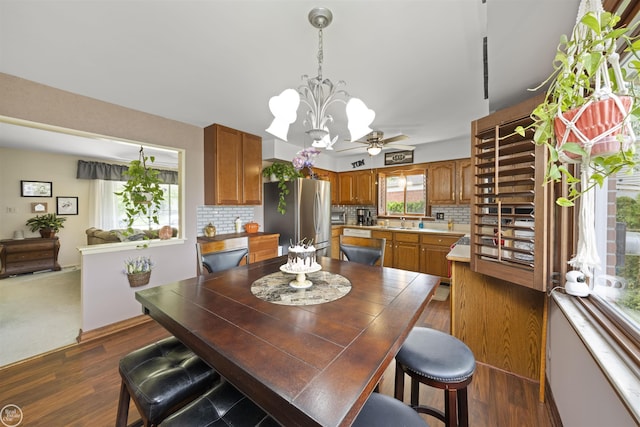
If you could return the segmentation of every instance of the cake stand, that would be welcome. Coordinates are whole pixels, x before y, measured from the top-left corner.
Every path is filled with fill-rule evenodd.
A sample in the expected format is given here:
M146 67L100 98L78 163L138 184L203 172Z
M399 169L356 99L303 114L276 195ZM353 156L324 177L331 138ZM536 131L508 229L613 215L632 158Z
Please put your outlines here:
M292 274L296 274L296 279L290 282L289 285L294 288L299 289L304 289L309 288L312 284L311 280L306 280L306 274L316 272L321 270L321 266L319 264L306 268L302 271L298 270L294 271L289 269L287 264L283 264L285 265L280 266L280 270L285 273Z

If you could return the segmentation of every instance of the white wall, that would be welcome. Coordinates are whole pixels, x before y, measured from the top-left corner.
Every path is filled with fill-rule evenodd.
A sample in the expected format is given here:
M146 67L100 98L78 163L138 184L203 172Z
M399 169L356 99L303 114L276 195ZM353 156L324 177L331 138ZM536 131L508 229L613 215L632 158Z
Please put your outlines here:
M547 377L564 427L600 427L604 426L627 427L632 427L637 425L634 421L605 376L555 301L551 298L549 313L547 357Z

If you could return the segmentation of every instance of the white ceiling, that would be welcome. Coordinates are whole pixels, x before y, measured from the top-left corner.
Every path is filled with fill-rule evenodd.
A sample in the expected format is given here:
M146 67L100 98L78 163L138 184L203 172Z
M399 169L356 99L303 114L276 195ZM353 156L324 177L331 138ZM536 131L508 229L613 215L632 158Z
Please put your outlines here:
M0 71L57 88L198 126L219 123L263 136L266 141L274 138L265 132L272 118L267 105L270 97L299 84L301 74L316 75L318 33L308 22L307 13L315 6L328 7L333 13L333 22L324 32L324 78L346 81L346 90L377 112L373 127L389 137L403 132L411 138L401 143L413 145L455 139L469 134L470 121L534 95L526 89L536 87L548 75L560 35L570 32L577 13L578 0L429 0L348 1L202 0L196 1L112 0L0 0ZM350 148L343 110L335 109L332 134L340 134L335 149ZM289 133L289 142L303 147L310 144L300 122L305 110L301 107ZM488 39L488 99L484 99L482 46L485 35ZM5 127L0 127L0 144L10 145ZM27 144L14 134L13 145Z

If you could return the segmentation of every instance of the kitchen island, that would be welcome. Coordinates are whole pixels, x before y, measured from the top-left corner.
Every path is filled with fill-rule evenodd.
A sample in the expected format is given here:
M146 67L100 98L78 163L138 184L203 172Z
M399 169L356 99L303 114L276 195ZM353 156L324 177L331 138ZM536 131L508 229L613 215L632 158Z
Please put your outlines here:
M474 272L470 267L470 245L456 245L446 257L452 264L450 303L451 307L451 334L465 342L473 352L477 361L534 381L539 383L539 401L544 401L546 334L548 299L545 293L509 282Z

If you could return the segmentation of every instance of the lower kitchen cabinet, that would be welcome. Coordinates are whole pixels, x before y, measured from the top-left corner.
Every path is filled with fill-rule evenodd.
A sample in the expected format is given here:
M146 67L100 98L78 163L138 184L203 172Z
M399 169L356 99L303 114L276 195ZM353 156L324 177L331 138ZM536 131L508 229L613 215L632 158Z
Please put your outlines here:
M451 247L461 236L453 236L434 234L421 235L420 256L420 272L435 275L441 277L441 281L446 282L450 282L450 274L449 263L446 257L450 251Z
M394 267L400 269L415 271L419 271L420 265L420 256L419 235L416 233L394 233L393 251L394 261Z
M249 234L249 263L255 263L267 259L278 257L278 248L279 234L269 234L255 235Z
M394 267L393 262L394 262L393 239L393 233L389 231L385 231L373 230L372 235L373 238L386 238L384 261L384 267Z

